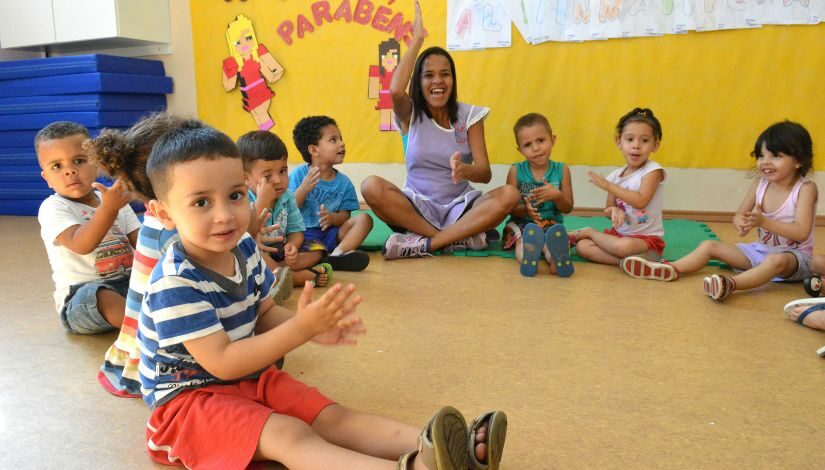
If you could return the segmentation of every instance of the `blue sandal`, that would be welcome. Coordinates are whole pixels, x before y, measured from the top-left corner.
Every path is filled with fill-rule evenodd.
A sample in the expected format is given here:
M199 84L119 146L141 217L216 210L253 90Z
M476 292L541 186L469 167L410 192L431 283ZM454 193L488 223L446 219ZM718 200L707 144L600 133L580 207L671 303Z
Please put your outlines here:
M525 226L522 235L523 255L520 268L520 271L523 276L532 277L536 274L538 267L538 262L542 255L542 250L545 243L545 237L542 228L536 224L530 223Z
M545 235L545 240L544 244L546 245L552 261L559 277L570 277L574 272L574 267L570 257L568 235L563 225L559 224L555 224L548 228Z

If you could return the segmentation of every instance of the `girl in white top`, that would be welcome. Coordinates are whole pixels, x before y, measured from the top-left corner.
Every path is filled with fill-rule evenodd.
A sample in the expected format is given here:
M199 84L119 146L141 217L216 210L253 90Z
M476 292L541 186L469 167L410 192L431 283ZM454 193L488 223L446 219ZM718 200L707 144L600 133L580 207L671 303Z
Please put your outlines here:
M735 291L754 288L771 281L800 281L810 274L810 264L814 242L813 233L818 190L816 184L804 177L812 167L812 142L808 131L799 124L787 121L773 124L758 137L752 154L756 159L760 178L753 183L732 222L741 237L756 228L758 232L757 242L736 244L705 240L693 252L674 262L652 263L636 256L622 261L622 268L633 277L668 281L677 279L680 275L701 270L710 259L720 260L741 273L734 276L714 275L704 278L703 287L705 294L715 300L722 300Z
M603 264L618 265L623 258L633 255L646 255L660 259L664 248L662 218L664 169L657 163L649 160L650 155L658 150L662 137L661 125L649 108L635 108L620 119L616 128L616 145L625 158L626 165L613 172L606 178L593 172L588 173L591 182L608 193L605 214L612 221L612 228L601 232L591 228L586 228L573 233L571 239L575 244L578 255L588 260Z

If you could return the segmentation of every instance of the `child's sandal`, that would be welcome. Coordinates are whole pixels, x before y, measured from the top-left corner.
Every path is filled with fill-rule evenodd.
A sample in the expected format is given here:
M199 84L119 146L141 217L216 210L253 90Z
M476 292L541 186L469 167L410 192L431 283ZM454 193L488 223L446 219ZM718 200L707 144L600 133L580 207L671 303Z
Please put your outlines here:
M734 279L730 277L715 274L709 277L705 277L703 281L703 290L705 294L712 299L718 301L722 301L733 293L736 289L736 284Z
M550 255L550 260L554 265L556 272L559 277L570 277L574 272L574 267L570 258L570 251L568 239L568 235L564 226L560 224L555 224L548 228L545 234L545 245Z
M474 470L495 470L499 469L500 462L502 457L508 423L506 415L503 411L490 411L480 416L473 421L469 429L468 444L467 453L468 451L469 469ZM476 439L477 430L486 423L487 425L487 431L485 443L487 448L487 455L484 463L478 460L475 453L475 448L477 444Z
M803 286L806 293L811 297L820 297L823 285L821 275L814 274L805 278L803 282Z
M538 261L542 255L542 251L545 244L545 236L543 230L536 224L530 223L525 226L522 235L522 259L520 267L520 273L526 277L533 277L537 273L538 267Z
M418 440L418 449L402 454L397 466L398 470L405 470L410 467L413 458L422 459L422 463L430 470L464 470L468 468L467 455L467 445L468 431L463 415L454 408L446 405L436 413L422 430Z
M333 272L332 266L328 263L319 263L319 264L307 269L309 271L314 274L314 278L311 282L313 287L317 286L319 278L322 274L326 274L327 278L327 282L326 285L328 285L332 282ZM317 268L322 268L325 270L321 271Z

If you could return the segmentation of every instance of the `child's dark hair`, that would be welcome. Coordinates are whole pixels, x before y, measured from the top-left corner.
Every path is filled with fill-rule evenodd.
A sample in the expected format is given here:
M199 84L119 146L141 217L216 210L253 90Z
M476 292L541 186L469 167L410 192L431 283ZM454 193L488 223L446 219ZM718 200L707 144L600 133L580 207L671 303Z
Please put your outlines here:
M448 52L442 48L438 47L430 47L421 53L418 57L415 64L409 88L409 93L411 97L415 114L414 119L418 120L422 119L422 111L428 118L432 118L427 105L421 85L421 79L423 72L423 63L430 55L441 55L447 58L453 79L453 83L452 90L447 102L447 107L451 124L458 120L457 85L456 71L454 61Z
M317 145L322 137L322 129L329 125L337 126L336 121L328 116L309 116L301 119L296 125L293 131L293 139L296 146L301 154L304 161L308 163L312 163L311 156L308 149L309 145Z
M516 140L518 146L518 133L523 128L535 125L541 125L545 127L548 133L552 136L552 129L550 124L546 117L538 113L529 113L519 118L514 125L513 130Z
M640 122L647 123L653 130L655 139L658 141L662 141L663 134L661 125L659 121L654 115L653 111L648 108L634 108L633 110L621 117L616 127L616 131L617 137L621 135L625 126L634 122Z
M46 126L37 132L34 141L35 151L42 142L50 140L56 140L76 135L81 135L89 138L89 133L87 128L81 124L69 121L57 121Z
M166 133L180 126L185 120L163 112L148 115L126 130L106 129L101 132L99 136L87 142L86 146L94 156L98 164L109 177L122 180L130 190L141 200L148 201L157 198L147 174L147 160L157 140Z
M221 158L240 158L236 145L227 135L209 126L198 120L191 119L183 122L177 128L166 133L157 141L152 150L147 163L147 173L155 193L159 199L164 199L171 185L170 176L171 170L177 165L199 159L215 160Z
M244 171L249 172L256 161L261 160L267 161L286 160L288 156L288 151L283 141L276 134L266 131L257 130L248 132L240 137L237 142L238 150L243 161Z
M761 157L763 144L765 149L776 155L782 153L794 158L801 166L797 169L797 176L804 176L811 170L813 161L812 140L810 134L801 124L787 120L772 125L762 132L757 139L751 155L757 159Z
M381 76L385 76L385 69L383 65L382 57L387 54L392 50L395 50L397 55L400 55L400 45L397 40L393 38L390 38L380 43L378 49L378 56L379 72Z

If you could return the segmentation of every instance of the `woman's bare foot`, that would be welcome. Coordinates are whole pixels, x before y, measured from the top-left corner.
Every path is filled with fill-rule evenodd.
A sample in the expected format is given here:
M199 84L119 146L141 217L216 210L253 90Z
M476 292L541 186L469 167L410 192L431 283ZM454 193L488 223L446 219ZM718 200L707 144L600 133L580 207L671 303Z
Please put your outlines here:
M815 310L805 317L802 324L813 329L825 330L825 310ZM806 310L816 304L809 304L807 305L799 305L791 309L788 314L789 319L796 322L799 316Z

